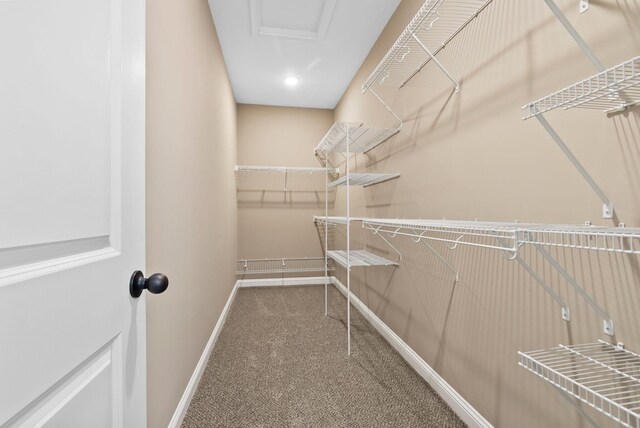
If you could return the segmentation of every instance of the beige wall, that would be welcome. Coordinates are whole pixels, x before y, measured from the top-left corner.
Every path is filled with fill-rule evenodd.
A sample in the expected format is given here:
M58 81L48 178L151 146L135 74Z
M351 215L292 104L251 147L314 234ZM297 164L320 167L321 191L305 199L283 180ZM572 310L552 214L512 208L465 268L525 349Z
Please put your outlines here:
M382 91L405 122L399 136L358 159L358 170L402 173L401 179L355 192L352 197L353 214L377 217L393 217L560 223L583 223L640 225L639 171L640 109L610 117L592 110L555 111L545 115L616 205L615 221L601 219L601 203L535 119L522 122L520 106L593 74L595 70L542 1L495 0L484 13L439 54L440 61L461 81L460 94L453 94L451 84L432 63L401 91ZM536 253L526 249L521 255L567 300L572 311L572 322L561 321L559 306L518 266L496 251L468 248L450 251L435 243L435 247L460 270L461 282L454 286L450 272L430 254L425 246L400 237L392 241L404 255L399 268L353 269L352 286L360 298L492 423L499 427L582 427L578 414L550 386L518 366L517 352L610 338L602 334L602 321ZM565 251L552 251L616 321L617 339L636 352L640 351L640 322L637 309L640 299L638 260L632 257ZM640 7L628 2L592 2L589 12L579 16L577 0L562 0L557 2L605 65L613 66L638 54L640 46ZM371 126L390 126L394 122L371 94L361 95L360 86L420 6L423 0L403 0L335 111L337 121L363 121ZM354 247L366 244L378 254L396 257L380 239L354 227ZM344 214L344 192L337 195L335 214ZM594 416L604 426L615 426L610 419Z
M154 0L147 3L147 232L147 258L146 273L165 272L170 279L170 287L162 296L147 295L148 307L148 426L154 428L167 426L194 370L233 286L237 239L236 234L236 201L233 175L236 153L236 130L235 103L207 1Z
M319 257L323 255L317 231L312 219L313 215L324 214L324 186L317 186L318 180L308 181L295 179L292 175L288 186L303 191L289 192L261 192L262 188L272 188L274 178L255 183L251 188L259 190L238 192L238 259L262 258L272 258ZM237 109L238 125L238 165L261 166L321 167L312 152L333 123L333 110L246 105L239 104Z

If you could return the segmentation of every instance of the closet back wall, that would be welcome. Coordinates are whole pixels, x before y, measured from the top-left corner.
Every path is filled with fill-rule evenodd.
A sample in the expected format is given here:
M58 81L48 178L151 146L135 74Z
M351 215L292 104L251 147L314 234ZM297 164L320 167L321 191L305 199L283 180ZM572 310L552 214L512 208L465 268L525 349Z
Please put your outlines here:
M402 173L399 179L365 189L352 189L352 216L498 221L581 224L590 219L594 224L640 226L640 107L611 117L597 110L556 110L545 115L614 203L617 216L614 220L602 219L602 204L536 119L521 121L521 106L597 73L595 69L543 1L495 0L437 56L460 83L460 93L432 62L400 91L375 86L405 121L400 134L357 160L357 171ZM631 351L640 352L640 286L638 257L579 251L550 251L615 320L617 333L614 339L602 334L602 321L536 251L526 250L521 254L567 302L573 314L570 324L561 320L560 308L516 262L510 262L498 251L461 246L453 252L438 243L431 244L460 271L461 281L454 286L451 272L428 251L424 243L417 244L399 236L390 241L404 254L399 268L353 268L351 287L353 292L496 427L584 427L580 415L545 382L518 366L518 352L603 340L623 341ZM631 1L591 2L588 12L578 14L578 0L556 0L558 4L607 68L640 54L640 4ZM371 94L361 95L361 85L425 1L403 0L337 107L335 120L364 122L370 126L393 126L393 119ZM397 257L380 239L353 225L351 249L363 248L389 258ZM335 215L345 215L343 188L336 197ZM615 426L611 420L589 411L601 426ZM343 268L336 275L346 284ZM335 248L344 249L344 244L336 241Z
M320 188L320 193L250 192L238 192L238 259L273 258L322 257L323 253L316 228L312 221L313 215L324 214L324 188ZM256 166L321 167L312 152L333 123L333 110L264 106L239 104L237 108L238 130L238 165Z

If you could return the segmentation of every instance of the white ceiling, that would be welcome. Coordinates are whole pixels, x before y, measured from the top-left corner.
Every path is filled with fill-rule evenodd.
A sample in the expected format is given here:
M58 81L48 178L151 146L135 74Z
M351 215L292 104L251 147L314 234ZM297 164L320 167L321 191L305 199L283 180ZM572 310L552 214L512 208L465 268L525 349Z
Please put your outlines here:
M210 5L237 103L321 108L334 108L401 0L209 0ZM282 79L287 75L294 75L300 78L300 83L294 88L285 86Z

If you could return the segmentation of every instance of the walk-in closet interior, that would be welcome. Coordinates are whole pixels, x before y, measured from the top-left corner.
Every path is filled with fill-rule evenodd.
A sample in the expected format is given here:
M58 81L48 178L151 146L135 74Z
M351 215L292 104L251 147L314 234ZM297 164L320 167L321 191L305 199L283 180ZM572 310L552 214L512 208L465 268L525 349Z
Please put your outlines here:
M236 91L237 55L222 1L209 1L236 100L237 158L218 172L234 180L237 228L236 286L219 322L221 331L182 426L194 426L214 413L202 409L223 381L224 371L241 368L249 380L252 368L273 374L255 379L276 385L267 401L293 390L304 404L272 417L273 426L443 426L548 427L640 427L640 106L640 2L633 0L405 0L390 2L389 12L334 105L314 105L310 94L305 105L253 101ZM325 61L348 61L343 54L322 57L298 70L277 48L278 29L266 27L241 29L270 45L283 70L299 77L296 88L287 88L279 74L265 93L304 91L310 82L331 86L331 76L304 79ZM440 400L449 413L444 419L421 419L421 391L397 382L406 377L398 364ZM248 419L214 419L222 426L269 426L268 410L248 401L241 404ZM311 1L334 19L318 32L333 32L349 0ZM281 43L321 46L328 39L299 33ZM326 375L315 377L288 364L321 365L326 353ZM264 18L270 0L245 0L247 10ZM412 406L406 419L384 408L389 403ZM238 411L228 398L244 391L235 384L219 413ZM324 404L324 410L310 410L304 394ZM350 45L359 35L346 28L341 44ZM341 381L359 399L347 394L337 402ZM364 366L368 381L349 377ZM252 400L261 401L249 383L244 390ZM390 395L366 392L375 383ZM379 414L356 409L360 404L378 408ZM241 327L255 325L254 334Z

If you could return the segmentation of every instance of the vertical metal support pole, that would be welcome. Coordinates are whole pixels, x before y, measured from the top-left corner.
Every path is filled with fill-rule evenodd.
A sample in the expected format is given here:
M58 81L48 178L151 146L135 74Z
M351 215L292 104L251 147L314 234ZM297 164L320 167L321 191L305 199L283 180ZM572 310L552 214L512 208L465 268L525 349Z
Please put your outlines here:
M582 38L555 3L553 0L544 0L549 8L575 41L583 52L596 68L598 72L603 72L605 68Z
M324 254L325 279L324 300L324 306L325 318L328 314L328 198L329 172L329 166L327 161L325 165L326 170L325 179L325 231ZM327 149L327 145L326 143L324 149L326 158L328 156Z
M346 129L346 175L347 173L346 182L346 217L347 221L346 228L347 241L346 250L347 272L347 337L348 355L351 356L351 338L350 331L351 333L350 310L350 278L351 274L350 255L350 167L349 163L350 153L349 151L350 147L350 126L345 123Z
M288 186L288 173L289 173L288 169L285 169L285 173L284 188L284 192L287 192Z
M554 140L559 147L597 195L603 203L603 218L613 218L614 209L611 201L597 184L587 171L578 160L542 114L543 113L537 113L537 109L533 108L536 110L534 115Z
M584 290L570 274L539 244L533 244L538 252L540 252L543 256L561 275L575 290L594 310L603 320L603 329L604 333L610 336L614 336L614 326L613 321L605 310L600 307Z
M458 82L454 79L439 61L421 41L414 33L412 36L415 40L428 55L443 72L453 83L455 86L455 93L459 92L459 86Z

